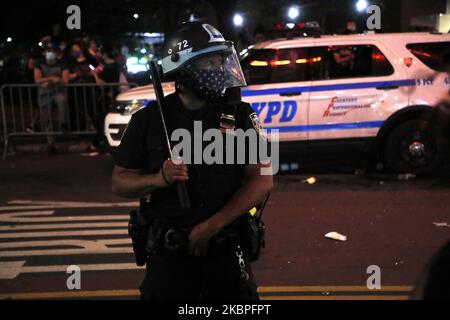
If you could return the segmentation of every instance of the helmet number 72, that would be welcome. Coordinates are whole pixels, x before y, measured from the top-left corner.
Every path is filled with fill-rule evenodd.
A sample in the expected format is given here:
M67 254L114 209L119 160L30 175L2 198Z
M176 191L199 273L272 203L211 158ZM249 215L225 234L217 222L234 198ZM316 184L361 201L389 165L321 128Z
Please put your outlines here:
M187 40L183 40L182 42L178 42L177 45L179 50L181 50L183 44L183 48L187 48L188 47L188 43Z

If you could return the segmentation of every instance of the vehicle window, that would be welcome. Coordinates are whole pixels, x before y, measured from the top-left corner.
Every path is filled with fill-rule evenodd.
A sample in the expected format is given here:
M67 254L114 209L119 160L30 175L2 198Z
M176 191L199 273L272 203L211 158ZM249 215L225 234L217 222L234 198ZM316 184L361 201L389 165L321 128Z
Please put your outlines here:
M321 61L321 57L317 57L309 56L309 48L290 48L288 49L259 49L249 50L241 59L241 65L248 84L281 83L286 82L307 81L311 80L318 69L318 65Z
M371 77L384 76L391 75L394 71L392 66L382 52L376 46L370 45L347 45L343 46L339 46L317 47L312 51L312 55L323 57L324 61L320 71L314 76L314 80L322 80L346 78Z
M410 44L406 45L407 49L422 62L431 69L442 72L446 71L445 64L450 65L450 42L430 42L428 43L420 43Z

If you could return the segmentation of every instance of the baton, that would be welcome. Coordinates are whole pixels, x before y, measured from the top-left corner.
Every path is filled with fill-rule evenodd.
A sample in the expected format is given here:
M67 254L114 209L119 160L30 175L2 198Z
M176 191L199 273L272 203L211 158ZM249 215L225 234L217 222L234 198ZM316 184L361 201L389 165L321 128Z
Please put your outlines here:
M171 145L165 119L163 108L163 102L164 96L157 64L154 59L149 62L149 68L151 75L157 103L160 114L168 152L171 160L173 158ZM182 208L189 208L191 207L189 195L188 194L186 185L184 181L179 181L176 183L178 194L179 200Z

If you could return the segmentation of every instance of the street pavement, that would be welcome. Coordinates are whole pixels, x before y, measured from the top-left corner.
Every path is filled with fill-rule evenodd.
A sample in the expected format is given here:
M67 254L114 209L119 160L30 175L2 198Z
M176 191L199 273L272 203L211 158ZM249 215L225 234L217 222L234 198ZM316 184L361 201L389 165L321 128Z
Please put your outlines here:
M301 169L296 172L276 176L274 189L263 215L267 228L267 245L260 260L253 264L261 298L269 300L324 299L407 299L424 267L432 256L450 237L450 170L444 169L436 177L400 181L396 175L386 172L361 172L350 166L329 166ZM127 228L128 212L139 204L134 200L121 198L112 194L110 180L113 162L109 155L69 153L50 156L44 154L16 155L0 162L0 299L137 299L139 295L138 287L144 276L144 270L135 264ZM67 285L67 267L77 265L81 270L81 290L68 290ZM368 289L368 267L374 265L380 268L381 289ZM329 240L324 235L332 230L348 237L346 241ZM316 179L315 184L308 184L305 180L311 177Z

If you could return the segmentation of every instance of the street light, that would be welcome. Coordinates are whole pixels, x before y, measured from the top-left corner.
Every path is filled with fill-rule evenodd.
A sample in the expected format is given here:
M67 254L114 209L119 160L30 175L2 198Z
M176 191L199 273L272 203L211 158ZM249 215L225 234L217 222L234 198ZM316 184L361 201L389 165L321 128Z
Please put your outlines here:
M12 38L10 37L8 37L6 41L8 42L12 42Z
M238 14L235 14L233 18L233 22L235 26L239 27L243 25L243 23L244 19L243 19L242 15Z
M358 2L356 4L356 9L360 12L361 12L367 8L368 4L366 0L358 0Z
M139 17L139 14L135 13L134 15L133 13L133 18L136 19L140 18Z
M300 12L299 13L299 8L296 6L291 6L288 11L288 17L293 20L297 18L298 17Z

